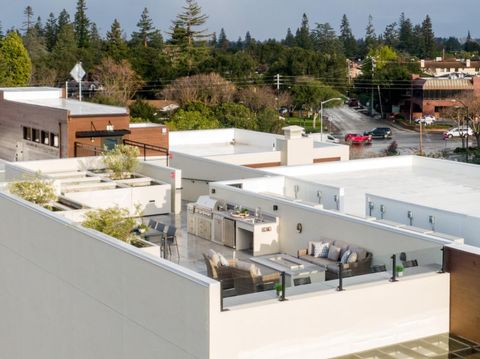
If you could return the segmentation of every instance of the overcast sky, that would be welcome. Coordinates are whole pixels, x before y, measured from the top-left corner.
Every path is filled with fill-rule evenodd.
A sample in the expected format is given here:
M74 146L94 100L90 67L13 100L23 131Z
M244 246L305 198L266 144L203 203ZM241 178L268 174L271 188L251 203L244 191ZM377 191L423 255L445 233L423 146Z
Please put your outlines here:
M387 24L397 21L402 10L415 23L421 22L427 13L432 18L436 35L445 37L450 36L465 37L469 28L473 37L480 37L480 22L478 18L480 7L480 0L463 0L457 11L451 0L285 0L198 0L209 19L207 25L210 32L219 32L223 26L229 40L236 40L239 36L243 37L248 29L254 38L262 40L269 38L284 38L288 26L294 31L298 27L303 13L307 13L312 28L315 23L329 22L337 31L342 14L347 14L356 37L363 37L369 13L373 15L376 32L381 34ZM184 0L87 0L88 15L98 26L102 33L108 30L114 18L118 18L125 32L129 35L133 30L144 7L148 8L156 26L165 32L183 4ZM76 0L0 0L0 20L4 29L20 25L23 20L23 10L28 5L32 5L35 15L45 20L50 12L57 14L63 8L67 9L73 18Z

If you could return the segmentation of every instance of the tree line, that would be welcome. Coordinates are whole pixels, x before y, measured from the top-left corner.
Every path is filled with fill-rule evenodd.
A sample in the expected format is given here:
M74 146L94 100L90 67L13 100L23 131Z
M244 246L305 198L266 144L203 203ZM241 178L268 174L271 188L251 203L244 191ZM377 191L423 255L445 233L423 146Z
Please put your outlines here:
M25 20L18 28L8 30L6 34L0 29L0 85L58 85L69 79L69 73L76 62L81 61L88 74L88 79L102 84L103 92L95 99L100 102L125 104L135 93L137 98L154 98L177 95L181 92L172 90L172 86L185 86L181 78L215 74L222 76L220 81L228 81L239 93L246 88L269 88L277 99L285 95L290 98L292 106L313 110L326 98L351 91L362 94L379 85L392 96L401 96L398 84L408 79L411 73L420 71L412 59L431 58L444 53L473 57L479 54L480 46L469 33L465 44L456 38L435 38L431 17L427 15L421 23L415 25L403 12L397 22L387 25L383 32L377 33L372 16L368 18L364 36L358 39L354 35L347 16L343 15L338 32L328 23L316 23L311 25L308 16L304 14L297 29L287 29L284 39L256 40L249 31L237 40L230 40L223 28L218 33L210 33L206 27L207 17L195 0L187 0L167 31L163 32L154 26L152 17L146 7L140 15L135 30L127 37L118 19L114 19L105 36L101 36L96 25L89 17L86 0L77 0L75 13L71 16L65 9L58 14L50 13L45 21L35 16L34 9L28 5L24 12ZM364 64L364 75L354 83L348 80L348 59L355 60L361 59ZM252 110L252 105L236 94L227 102L240 103ZM185 81L194 93L195 81ZM215 106L195 97L193 101ZM278 102L267 107L278 107Z

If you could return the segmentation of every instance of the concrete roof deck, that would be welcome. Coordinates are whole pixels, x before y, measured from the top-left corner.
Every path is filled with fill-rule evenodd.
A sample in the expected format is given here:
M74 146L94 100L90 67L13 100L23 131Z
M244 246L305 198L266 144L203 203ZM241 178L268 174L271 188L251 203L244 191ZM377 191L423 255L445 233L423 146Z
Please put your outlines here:
M246 154L251 153L268 152L272 152L272 147L264 146L258 146L249 144L237 143L233 144L227 142L227 143L196 144L190 145L176 145L170 146L170 150L174 152L179 152L193 155L203 157L217 156L224 155Z
M362 216L365 216L365 194L367 193L425 206L465 214L480 215L480 167L475 166L437 160L417 158L413 161L413 156L404 156L404 158L372 159L366 160L349 161L350 163L324 164L313 166L308 170L305 166L299 167L272 169L268 169L269 172L297 178L317 183L341 187L345 189L344 208L346 213ZM422 161L435 161L432 166L422 166ZM442 169L442 164L448 163L451 168ZM465 175L462 171L467 171L472 175ZM389 164L385 167L378 165L382 163L386 164ZM459 169L455 173L455 167Z

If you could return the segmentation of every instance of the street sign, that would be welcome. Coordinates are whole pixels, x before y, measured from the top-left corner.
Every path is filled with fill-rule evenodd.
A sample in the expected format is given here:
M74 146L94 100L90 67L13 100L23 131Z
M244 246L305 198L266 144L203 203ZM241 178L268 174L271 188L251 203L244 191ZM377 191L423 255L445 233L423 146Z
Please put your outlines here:
M75 80L75 81L80 82L86 74L86 73L83 68L81 62L78 62L71 71L70 74Z

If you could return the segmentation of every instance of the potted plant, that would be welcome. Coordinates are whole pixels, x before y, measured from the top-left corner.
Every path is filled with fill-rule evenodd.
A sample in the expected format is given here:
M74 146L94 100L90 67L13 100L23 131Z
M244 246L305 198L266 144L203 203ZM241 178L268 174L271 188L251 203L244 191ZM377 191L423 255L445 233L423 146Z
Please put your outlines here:
M85 227L90 228L98 231L130 244L146 252L158 257L160 256L160 247L141 238L135 235L135 231L141 232L147 228L144 224L138 225L135 219L129 215L129 211L125 208L113 207L112 208L91 210L91 211L86 212L84 221L81 223Z
M50 209L49 204L57 200L57 196L54 188L52 182L42 179L39 174L38 174L30 179L22 181L13 182L9 184L8 188L11 193L16 195L28 201Z
M398 277L402 277L403 276L404 268L402 265L396 265L396 272Z
M279 297L283 288L281 283L276 283L274 287L276 291L276 296Z
M102 153L104 163L108 171L111 172L111 178L115 180L116 179L127 179L132 177L132 173L138 168L139 162L138 157L140 154L139 150L137 147L126 145L121 144L116 146L113 150Z

